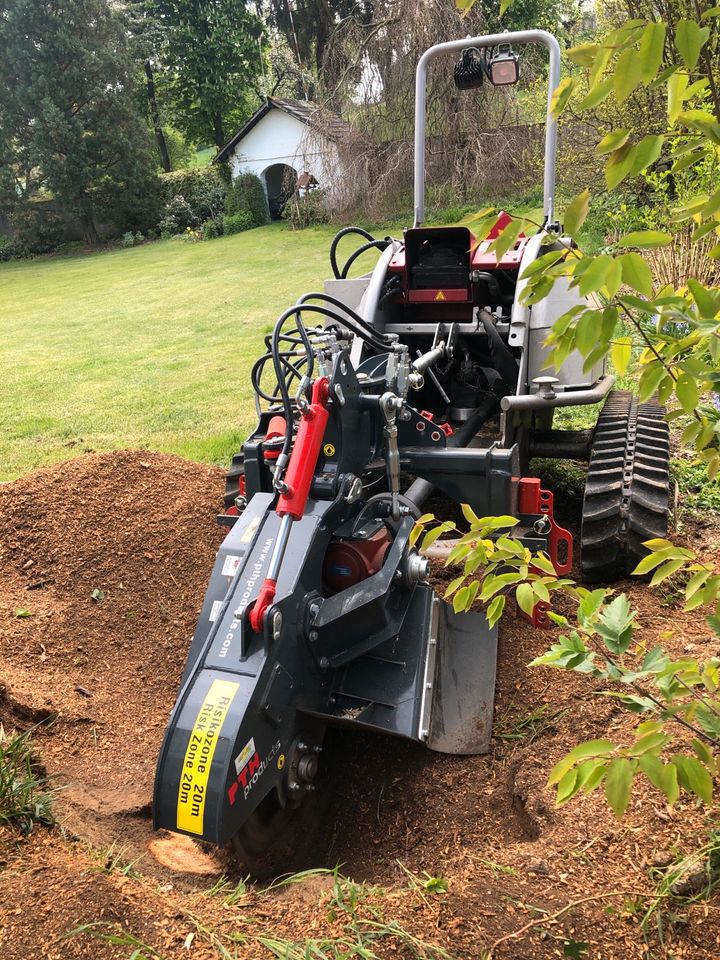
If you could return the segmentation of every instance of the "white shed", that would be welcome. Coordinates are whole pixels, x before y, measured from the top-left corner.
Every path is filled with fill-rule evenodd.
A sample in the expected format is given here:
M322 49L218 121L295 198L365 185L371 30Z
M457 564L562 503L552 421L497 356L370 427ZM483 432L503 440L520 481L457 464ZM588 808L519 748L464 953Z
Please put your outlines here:
M251 172L259 176L266 190L271 213L275 217L279 216L282 206L298 185L304 189L311 183L332 193L342 174L337 144L351 129L340 117L325 110L315 103L269 97L242 128L218 153L215 162L225 160L229 162L233 179L242 173Z

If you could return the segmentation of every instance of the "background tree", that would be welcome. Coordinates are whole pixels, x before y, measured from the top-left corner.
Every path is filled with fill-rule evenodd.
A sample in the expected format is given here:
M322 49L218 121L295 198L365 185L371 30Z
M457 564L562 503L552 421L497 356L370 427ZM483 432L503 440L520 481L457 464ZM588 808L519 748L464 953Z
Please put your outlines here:
M80 217L86 242L98 242L98 212L106 212L113 199L122 196L126 205L132 197L142 205L145 193L152 190L153 166L147 127L138 113L135 95L135 70L126 22L106 0L4 0L0 5L0 153L11 166L12 176L5 176L5 203L14 204L43 187L50 191L60 206Z
M230 132L246 118L257 102L256 79L262 75L264 50L262 21L250 11L244 0L146 0L145 11L157 23L161 38L158 53L172 101L173 122L191 142L213 143L218 147L223 146Z

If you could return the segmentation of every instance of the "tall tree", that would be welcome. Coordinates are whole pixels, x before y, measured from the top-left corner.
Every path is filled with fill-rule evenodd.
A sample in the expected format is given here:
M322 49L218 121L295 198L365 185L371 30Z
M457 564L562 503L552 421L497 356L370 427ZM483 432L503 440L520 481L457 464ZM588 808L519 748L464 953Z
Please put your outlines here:
M43 185L61 206L79 217L87 242L98 242L98 210L107 209L113 197L140 197L154 176L147 124L138 113L134 87L136 66L131 55L127 25L114 6L103 0L0 0L0 155L13 169L9 201L30 195Z
M132 0L126 7L130 27L134 40L135 55L142 66L145 79L145 90L151 124L154 132L161 164L164 172L171 172L172 166L170 154L165 135L162 112L158 100L156 77L159 53L163 43L164 35L162 26L154 16L146 0Z
M147 9L156 19L164 35L159 56L166 73L174 105L174 122L193 142L211 142L220 148L225 142L230 126L251 109L250 104L255 97L254 83L261 70L263 23L250 10L244 0L147 0Z

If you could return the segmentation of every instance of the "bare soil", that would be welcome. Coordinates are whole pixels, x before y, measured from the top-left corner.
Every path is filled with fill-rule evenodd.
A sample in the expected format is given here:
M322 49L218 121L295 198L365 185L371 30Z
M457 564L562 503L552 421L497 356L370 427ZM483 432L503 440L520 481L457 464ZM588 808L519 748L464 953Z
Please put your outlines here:
M180 837L153 834L150 821L154 764L221 533L214 522L222 492L222 471L151 452L89 455L0 486L0 720L6 729L34 729L38 760L55 784L58 827L21 837L7 828L0 830L0 957L4 960L61 960L130 957L135 947L68 932L88 923L98 932L126 931L153 950L142 955L162 958L271 957L267 938L292 942L346 936L347 913L338 908L332 877L320 875L269 891L253 885L235 898L211 889L224 874L232 886L239 881L228 855ZM584 677L525 667L549 644L550 635L508 615L502 627L493 747L488 757L462 758L437 755L411 743L335 730L330 739L323 788L329 800L310 867L335 867L362 885L358 917L396 922L420 941L444 948L455 960L480 960L486 950L495 958L717 958L720 954L719 900L664 904L660 930L655 915L645 931L639 927L663 868L674 857L700 848L717 813L686 801L669 810L658 794L639 785L623 822L616 821L598 794L557 809L545 783L551 766L579 740L605 735L621 740L634 721ZM624 583L638 609L646 643L663 642L676 652L715 653L701 613L681 614L679 598ZM717 549L717 528L705 520L684 531L693 544ZM411 957L407 939L377 940L377 957ZM446 879L447 893L414 890L410 875L424 875ZM560 518L571 527L577 523L577 505L569 496L555 505Z

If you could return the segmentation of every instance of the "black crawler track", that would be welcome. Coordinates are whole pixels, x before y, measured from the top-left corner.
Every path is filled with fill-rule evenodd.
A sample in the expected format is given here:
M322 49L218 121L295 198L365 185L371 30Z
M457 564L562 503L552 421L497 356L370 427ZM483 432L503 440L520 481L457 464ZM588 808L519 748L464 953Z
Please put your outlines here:
M653 401L641 404L630 392L612 391L600 415L594 435L583 504L581 543L582 578L586 582L609 582L628 576L646 553L643 541L667 535L669 488L669 443L668 426L664 419L664 409Z

